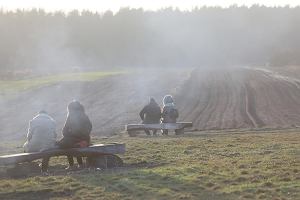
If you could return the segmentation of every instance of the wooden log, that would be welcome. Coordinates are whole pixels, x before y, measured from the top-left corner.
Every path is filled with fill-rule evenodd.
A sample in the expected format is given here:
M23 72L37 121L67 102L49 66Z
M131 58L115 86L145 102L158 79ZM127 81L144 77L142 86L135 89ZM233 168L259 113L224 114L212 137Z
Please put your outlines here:
M88 156L95 156L113 154L124 154L125 152L125 144L113 143L111 144L99 144L84 148L61 149L51 149L44 151L41 152L27 153L14 154L10 155L0 156L0 165L7 165L20 163L24 162L28 162L46 157L60 156L64 155L79 156L87 157Z
M104 169L110 168L119 167L123 166L123 160L119 157L115 155L111 154L107 155L105 155L93 157L88 157L87 160L87 165L90 167L94 167Z
M128 130L128 135L131 137L135 137L136 135L136 131L134 131L130 130L129 132Z
M159 130L163 129L174 130L182 129L184 128L191 127L193 126L192 122L178 122L176 123L169 123L151 124L130 124L126 125L125 130L130 131L144 130L147 129L152 130L150 129Z

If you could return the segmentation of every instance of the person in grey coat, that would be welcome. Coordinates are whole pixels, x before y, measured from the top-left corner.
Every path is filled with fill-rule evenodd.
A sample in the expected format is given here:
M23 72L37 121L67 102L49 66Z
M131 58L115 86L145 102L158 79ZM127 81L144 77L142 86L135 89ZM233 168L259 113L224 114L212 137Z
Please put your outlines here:
M27 136L27 140L24 145L24 152L37 152L53 148L55 147L56 139L57 135L56 132L56 123L52 117L50 117L46 111L41 111L29 122L29 126Z
M177 109L174 103L173 97L170 95L166 95L163 100L162 120L162 123L176 123L176 121L179 116L178 110ZM163 135L168 135L168 131L169 130L165 129L161 131Z
M27 140L24 145L24 152L29 153L34 152L38 152L50 149L56 148L56 136L57 138L56 129L56 123L52 117L50 117L46 111L42 110L29 122L29 126L27 136ZM42 163L41 168L42 166L42 172L46 172L48 167L49 159L51 158L47 157L44 157Z

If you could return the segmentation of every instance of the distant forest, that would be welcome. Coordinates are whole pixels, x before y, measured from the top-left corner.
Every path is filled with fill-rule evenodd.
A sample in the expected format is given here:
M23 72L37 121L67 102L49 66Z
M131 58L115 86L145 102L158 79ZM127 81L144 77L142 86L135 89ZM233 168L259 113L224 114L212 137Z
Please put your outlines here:
M48 13L40 9L8 11L0 10L0 69L2 74L9 71L25 71L36 70L40 71L63 70L82 68L143 67L190 67L236 65L266 65L273 66L300 65L300 7L292 8L288 7L276 7L272 8L255 5L249 8L233 6L228 8L212 7L195 8L191 11L181 11L171 8L162 9L157 11L146 11L139 9L122 8L115 15L110 11L101 14L88 11L74 11L67 13L62 12Z

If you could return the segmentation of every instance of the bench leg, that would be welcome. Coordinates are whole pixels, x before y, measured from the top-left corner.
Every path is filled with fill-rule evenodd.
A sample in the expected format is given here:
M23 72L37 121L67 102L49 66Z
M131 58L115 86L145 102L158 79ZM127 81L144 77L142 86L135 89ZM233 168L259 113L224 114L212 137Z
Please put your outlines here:
M41 171L43 172L47 172L49 164L50 157L44 157L42 160Z
M119 167L123 166L123 160L119 157L116 155L110 154L112 155L110 155L92 156L87 158L87 162L89 167L101 168L102 169L110 168Z
M146 129L144 130L147 136L148 136L152 135L150 134L150 130Z
M162 135L168 135L168 129L163 129L162 131Z
M135 137L136 136L136 132L134 131L128 131L128 135L131 137Z
M175 134L177 135L181 135L184 134L184 129L182 128L183 129L179 129L175 130Z
M157 130L155 129L151 131L153 131L153 136L157 136Z
M73 156L68 155L67 158L69 165L69 166L73 166L74 165L74 161Z

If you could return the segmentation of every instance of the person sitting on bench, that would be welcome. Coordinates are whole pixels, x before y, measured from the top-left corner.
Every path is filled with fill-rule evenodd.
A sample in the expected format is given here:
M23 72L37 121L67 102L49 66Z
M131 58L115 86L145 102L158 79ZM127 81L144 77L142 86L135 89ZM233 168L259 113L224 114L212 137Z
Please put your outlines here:
M27 140L24 145L24 152L27 153L43 151L49 149L56 148L56 136L57 138L56 129L56 123L52 117L50 117L46 111L42 110L29 122L29 126L27 136ZM43 158L43 159L41 167L42 167L42 172L46 172L47 170L49 161L49 157L48 157Z
M163 105L162 116L162 123L176 123L176 121L178 117L179 116L178 111L175 106L173 98L171 95L166 95L163 100ZM165 129L161 131L163 135L168 135L168 131L169 130Z
M148 104L141 110L139 114L141 119L143 120L142 124L159 124L160 122L161 114L161 110L159 106L154 99L155 98L150 98L150 100ZM145 128L145 133L148 135L150 135L150 131L146 129ZM151 130L153 131L153 135L156 135L157 130Z
M46 111L42 110L29 122L29 126L27 136L27 140L24 145L24 152L28 153L33 152L37 152L53 148L55 147L56 139L57 136L56 131L56 123L52 117L50 117Z
M84 107L79 101L74 100L68 105L67 110L68 108L68 113L66 121L64 126L62 130L63 138L59 141L57 143L59 147L63 149L72 148L77 148L88 147L90 144L90 133L92 129L92 125L90 120L88 116L86 115ZM71 169L74 167L74 163L73 158L72 156L68 156L69 167L65 169ZM78 167L82 168L83 164L82 157L77 157Z

